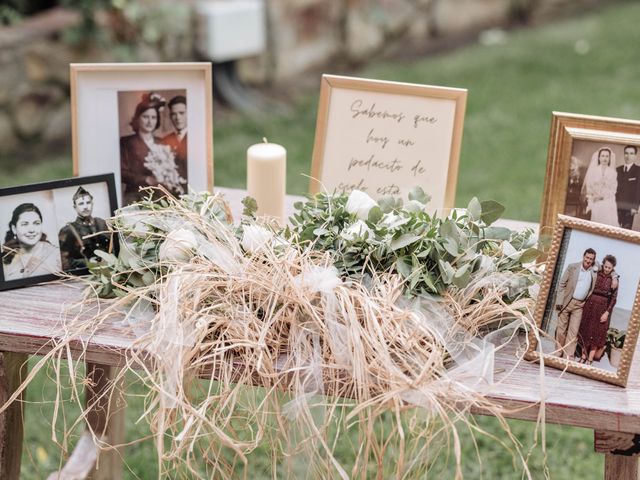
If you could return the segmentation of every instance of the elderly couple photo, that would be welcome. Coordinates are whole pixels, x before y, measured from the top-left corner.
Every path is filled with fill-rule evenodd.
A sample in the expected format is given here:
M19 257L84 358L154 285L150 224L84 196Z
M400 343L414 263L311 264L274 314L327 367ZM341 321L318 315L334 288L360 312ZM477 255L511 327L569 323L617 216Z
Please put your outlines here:
M583 252L582 261L569 264L564 271L558 286L555 307L558 313L557 327L555 332L556 354L569 360L590 365L602 358L606 346L607 334L616 302L621 278L615 271L617 260L614 255L606 254L599 265L596 261L597 253L593 248L588 248Z
M127 205L148 196L148 192L140 191L140 187L163 186L169 193L178 196L187 192L188 173L187 168L187 105L186 90L166 90L166 91L118 92L120 136L120 166L123 200L123 205Z
M640 212L640 167L638 163L638 145L611 145L594 148L592 142L577 142L572 156L567 197L567 214L599 223L640 231L640 216L636 215ZM588 162L586 173L581 181L581 173ZM622 161L618 161L618 156L622 156Z
M548 356L595 367L606 372L617 372L619 365L619 346L614 336L629 333L640 280L640 272L636 260L640 255L640 245L637 240L617 236L616 232L590 231L591 228L604 228L585 225L578 227L565 227L561 239L541 322L542 335L540 341L542 352Z

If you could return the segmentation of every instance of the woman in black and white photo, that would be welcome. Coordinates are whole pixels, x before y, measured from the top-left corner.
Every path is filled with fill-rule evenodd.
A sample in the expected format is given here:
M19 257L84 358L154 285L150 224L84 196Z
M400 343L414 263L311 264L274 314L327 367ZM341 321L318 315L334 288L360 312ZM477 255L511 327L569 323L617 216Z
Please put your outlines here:
M616 159L615 155L610 148L605 147L597 150L593 155L584 180L583 186L583 190L587 203L586 209L590 216L590 220L596 222L614 226L619 226L616 199L617 186Z
M2 264L5 281L55 273L61 271L61 263L59 249L48 241L42 227L43 219L40 209L32 203L23 203L14 208L2 249Z

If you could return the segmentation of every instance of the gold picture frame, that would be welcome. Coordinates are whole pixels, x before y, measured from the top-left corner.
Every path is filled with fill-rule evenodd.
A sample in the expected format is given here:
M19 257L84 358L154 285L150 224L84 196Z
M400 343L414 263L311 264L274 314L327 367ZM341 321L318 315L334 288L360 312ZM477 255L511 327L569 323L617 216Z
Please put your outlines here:
M211 64L207 62L182 62L178 63L104 63L70 64L73 174L82 176L109 173L115 173L118 202L120 206L129 202L123 202L123 188L125 184L121 182L122 140L125 135L131 135L134 131L124 132L125 128L133 128L133 115L137 115L137 107L143 104L144 95L160 97L156 128L160 128L162 115L163 128L167 129L172 111L172 100L183 97L187 124L181 136L179 131L174 132L184 146L182 155L185 175L180 171L180 190L187 190L187 185L195 190L213 190L213 173L212 77ZM177 164L177 147L170 147L174 151ZM164 134L168 137L168 131L164 130ZM124 106L130 107L124 112Z
M635 261L640 255L640 233L571 217L559 215L555 227L534 316L538 331L529 333L529 347L524 358L536 361L543 359L546 365L620 386L626 385L640 330L640 272ZM584 269L583 274L591 276L591 286L584 300L577 300L572 296L578 292L579 270L592 254L588 249L593 249L596 262L593 267ZM603 348L601 339L605 325L608 339L610 328L616 328L621 333L626 331L623 348L616 365L614 357L618 357L609 339ZM609 279L605 279L606 266L618 263L615 270L609 274ZM593 352L593 364L587 362ZM603 278L596 272L602 268ZM587 363L580 362L585 355ZM580 316L572 316L579 311ZM611 261L609 255L616 257ZM600 312L607 305L607 310Z
M614 163L611 167L616 168L624 164L624 149L628 144L636 147L638 165L640 169L640 121L557 112L553 112L550 133L543 199L541 209L540 230L542 234L550 233L557 215L561 214L588 220L592 220L593 211L589 209L584 182L590 161L589 155L594 153L599 149L611 149ZM640 216L637 215L629 228L640 231ZM640 190L640 175L635 186ZM612 218L607 222L613 225L617 220Z
M363 190L374 198L389 194L404 196L415 186L421 186L432 199L428 207L432 210L450 209L454 206L467 93L466 89L442 87L329 75L322 75L309 191L314 194L322 190L345 192L355 189Z

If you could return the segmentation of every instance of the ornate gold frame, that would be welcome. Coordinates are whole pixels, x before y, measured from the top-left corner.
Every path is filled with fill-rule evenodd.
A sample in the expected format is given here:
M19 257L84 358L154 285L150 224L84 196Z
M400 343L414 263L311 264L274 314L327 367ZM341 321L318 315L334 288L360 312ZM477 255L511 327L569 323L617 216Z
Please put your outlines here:
M570 161L574 140L587 140L620 144L625 143L637 144L640 148L640 121L557 112L553 112L550 133L543 199L541 208L540 233L544 234L553 226L557 215L564 214L569 179Z
M467 89L432 86L388 81L375 80L325 74L322 75L314 145L312 159L312 164L309 191L313 195L321 190L322 179L321 175L323 167L325 147L330 110L330 101L333 89L343 89L440 99L455 100L455 108L453 130L451 134L451 146L444 202L442 206L436 208L454 208L462 136L466 106Z
M538 361L543 357L545 365L550 366L609 383L622 386L626 385L640 330L640 285L636 290L619 367L615 373L609 372L587 365L546 354L541 355L537 350L537 339L534 331L529 333L529 348L525 354L525 359ZM558 219L556 224L543 278L541 285L534 316L537 328L541 329L555 273L558 267L557 263L566 230L571 229L596 234L601 236L625 241L636 244L640 247L640 232L625 229L592 222L563 215L558 215Z

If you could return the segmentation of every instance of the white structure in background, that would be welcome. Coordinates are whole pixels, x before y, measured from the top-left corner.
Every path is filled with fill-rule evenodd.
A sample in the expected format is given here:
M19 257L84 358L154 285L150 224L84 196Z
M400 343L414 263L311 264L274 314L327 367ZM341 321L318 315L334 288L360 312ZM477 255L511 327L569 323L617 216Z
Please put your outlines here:
M196 35L196 43L199 53L215 62L226 62L260 54L266 49L266 30L265 7L263 0L201 0L196 5L197 28Z
M236 109L249 112L259 111L264 107L265 101L260 95L246 88L239 79L236 70L236 60L260 54L266 50L266 17L264 0L201 0L196 3L197 26L196 31L196 48L199 54L213 62L213 83L214 93L224 101Z

